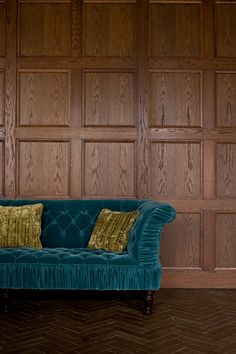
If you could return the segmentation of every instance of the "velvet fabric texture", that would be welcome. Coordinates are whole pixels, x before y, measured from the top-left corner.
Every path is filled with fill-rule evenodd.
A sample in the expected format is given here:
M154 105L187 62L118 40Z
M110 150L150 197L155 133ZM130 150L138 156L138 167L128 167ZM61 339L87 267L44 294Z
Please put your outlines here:
M100 250L80 249L67 249L63 248L53 249L45 248L41 250L29 249L18 249L11 248L7 249L0 249L0 288L33 289L72 289L95 290L135 290L157 289L160 287L161 273L161 266L147 267L140 266L137 261L130 256L128 252L116 253L108 252Z
M159 256L160 238L163 225L172 221L175 217L175 211L171 206L153 201L137 200L124 200L11 200L1 200L0 205L18 206L26 204L33 204L42 203L44 206L42 218L42 228L41 239L43 248L38 250L31 248L0 248L0 288L31 289L69 289L112 290L156 290L160 287L162 272ZM99 214L103 208L119 211L131 212L139 209L140 215L131 229L126 252L109 252L101 250L94 250L87 248L91 234Z
M130 231L133 224L140 213L138 211L128 212L124 212L112 211L108 209L103 209L99 215L91 236L88 246L90 248L97 249L101 249L114 252L122 252L126 248Z
M43 248L40 241L41 231L41 217L43 208L43 204L38 204L22 206L0 206L0 247L28 247Z

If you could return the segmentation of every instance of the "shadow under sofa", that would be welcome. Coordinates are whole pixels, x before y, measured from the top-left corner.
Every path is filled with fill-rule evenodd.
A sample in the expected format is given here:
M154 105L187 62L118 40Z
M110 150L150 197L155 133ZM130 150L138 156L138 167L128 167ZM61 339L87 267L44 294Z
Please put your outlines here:
M152 308L156 292L160 287L162 274L162 270L159 258L161 232L164 225L174 220L175 216L175 209L169 205L149 200L140 200L115 199L111 200L0 200L0 206L19 206L40 203L44 204L41 227L41 237L42 249L28 248L0 248L0 287L5 311L7 311L8 299L8 293L10 289L101 290L138 290L145 291L144 302L144 313L149 314ZM112 252L96 249L87 248L90 237L98 216L103 208L124 212L137 210L141 213L136 220L130 232L127 248L124 252Z

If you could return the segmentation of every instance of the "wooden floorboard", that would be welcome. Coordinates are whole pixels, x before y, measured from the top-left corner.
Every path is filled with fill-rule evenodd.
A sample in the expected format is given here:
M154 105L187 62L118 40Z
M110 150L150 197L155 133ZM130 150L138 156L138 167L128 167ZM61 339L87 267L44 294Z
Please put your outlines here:
M153 314L148 317L141 312L142 301L140 293L134 292L93 292L13 291L11 295L11 305L9 314L0 313L0 353L7 354L48 354L76 353L93 354L107 353L120 354L175 354L205 354L209 353L228 354L236 354L236 290L176 289L161 289L158 294Z

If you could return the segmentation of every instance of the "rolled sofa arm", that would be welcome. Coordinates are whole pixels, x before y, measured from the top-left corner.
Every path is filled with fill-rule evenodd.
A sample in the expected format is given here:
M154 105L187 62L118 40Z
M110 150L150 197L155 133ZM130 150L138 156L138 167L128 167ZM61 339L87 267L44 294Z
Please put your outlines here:
M130 235L127 249L129 254L138 261L141 265L156 265L159 263L160 241L161 232L164 225L173 221L176 216L176 212L174 208L170 205L153 201L147 201L138 208L140 215L137 220L132 229Z

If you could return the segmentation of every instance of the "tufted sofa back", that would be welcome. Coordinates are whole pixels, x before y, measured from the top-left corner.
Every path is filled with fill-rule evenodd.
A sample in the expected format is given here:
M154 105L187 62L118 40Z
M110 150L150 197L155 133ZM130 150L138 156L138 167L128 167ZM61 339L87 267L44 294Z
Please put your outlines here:
M107 208L118 211L131 211L136 209L144 203L144 200L121 200L115 199L113 200L1 200L0 205L11 206L19 206L29 204L42 203L44 207L42 219L42 230L41 239L43 247L56 248L54 247L77 248L83 248L87 246L92 230L99 214L103 208Z

